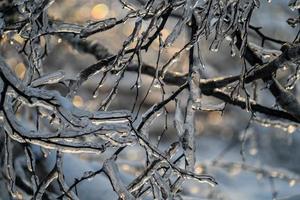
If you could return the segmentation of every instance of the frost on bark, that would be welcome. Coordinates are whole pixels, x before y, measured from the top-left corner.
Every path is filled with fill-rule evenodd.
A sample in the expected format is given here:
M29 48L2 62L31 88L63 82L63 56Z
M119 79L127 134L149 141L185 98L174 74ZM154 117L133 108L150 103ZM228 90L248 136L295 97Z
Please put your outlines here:
M223 112L228 104L241 108L252 114L251 121L266 126L276 127L288 132L293 132L299 127L300 117L300 104L292 89L296 88L299 77L299 60L300 56L299 31L293 42L282 41L264 35L259 27L252 26L250 22L255 10L260 9L261 0L177 0L117 1L126 14L115 17L79 23L72 22L52 16L47 11L59 1L51 0L13 0L3 4L0 10L0 24L1 44L10 44L16 52L16 57L23 60L23 71L17 71L8 61L4 48L0 52L0 116L1 162L2 172L10 197L17 199L48 199L57 198L80 199L76 188L79 184L98 176L106 177L110 181L112 189L120 199L183 199L183 185L190 179L213 186L218 182L212 176L196 172L196 164L210 168L203 163L196 161L197 113L216 111ZM63 41L80 53L92 54L97 61L81 69L75 77L69 77L65 68L50 73L46 71L45 61L48 55L53 50L53 39ZM245 64L237 67L241 73L227 76L207 77L203 72L205 62L202 58L202 52L205 46L201 46L201 41L210 40L209 50L216 53L223 46L229 45L231 57L238 56ZM84 154L107 155L99 170L86 172L70 185L65 179L63 167L64 154ZM142 147L144 154L144 165L129 182L123 181L118 162L121 154L132 146ZM129 21L134 21L133 29L121 43L119 49L114 52L99 41L92 39L95 35L108 32L122 26ZM136 77L130 91L135 91L135 100L129 109L116 109L113 105L118 98L128 72L136 73ZM74 100L87 83L95 79L91 96L95 99L102 97L94 108L90 109L86 106L77 106ZM37 170L40 160L37 151L55 153L56 161L50 170L41 175ZM239 167L254 173L264 173L265 177L280 178L290 181L295 180L288 175L275 176L265 171L242 163ZM163 149L160 144L165 133L173 124L176 129L175 136L177 140ZM269 91L276 101L277 107L271 107L258 100L257 95ZM143 106L151 90L159 90L160 101L154 103L145 110ZM162 61L162 54L183 38L184 31L188 35L182 46L175 51L166 59ZM150 133L151 127L162 120L165 128L157 139L153 140ZM295 68L295 72L289 75L286 85L277 78L283 68ZM149 47L158 45L154 61L150 63L143 61L150 53ZM173 67L184 56L188 55L188 64L179 71ZM108 79L112 79L112 86L106 95L101 93L101 88ZM262 41L260 45L248 40L249 31L256 34ZM293 0L286 4L293 10L299 9L299 1ZM293 27L298 26L300 18L291 18L286 21ZM213 165L225 169L236 164L218 162ZM264 46L265 40L282 48L269 49ZM164 39L162 33L169 23L173 25L171 30ZM256 84L266 84L266 90L257 91ZM220 103L209 102L206 97L215 97ZM144 86L148 87L146 95L140 92ZM153 80L147 85L145 80L150 76ZM60 92L61 86L66 92ZM173 123L167 124L171 118Z

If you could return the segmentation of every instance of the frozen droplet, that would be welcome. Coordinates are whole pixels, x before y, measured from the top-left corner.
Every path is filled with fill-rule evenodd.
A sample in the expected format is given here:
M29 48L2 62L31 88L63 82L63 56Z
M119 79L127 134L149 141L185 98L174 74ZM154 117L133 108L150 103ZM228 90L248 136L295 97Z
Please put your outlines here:
M177 62L178 62L180 54L177 52L162 68L162 73L161 78L163 79L166 73L171 66Z
M288 69L288 68L285 64L282 69L284 71Z
M193 103L192 108L195 110L201 110L201 104L199 103Z
M140 88L142 85L142 80L140 76L137 81L137 88Z
M213 42L210 47L210 51L214 52L218 52L219 48L220 42Z
M47 158L48 156L51 152L47 149L41 147L40 149L42 153L44 158Z
M189 45L184 49L187 51L188 51L194 46L191 44Z
M178 57L173 58L170 62L170 65L172 65L176 63L177 61L178 63Z
M98 90L96 90L93 95L94 100L96 98L97 98L99 93Z
M226 36L225 38L226 40L231 42L232 41L232 37L230 36Z
M234 45L232 45L231 50L231 55L233 58L236 54L235 48Z
M98 97L100 93L99 89L104 85L102 84L100 84L95 90L93 93L93 97L94 99Z
M120 77L122 75L123 71L121 70L117 72L116 75L116 76ZM122 68L122 67L121 66L121 68Z
M269 54L265 54L264 56L263 54L263 59L269 59L271 56Z
M161 84L158 79L155 79L153 85L154 88L159 88L160 89L161 88Z
M158 113L157 111L155 116L158 117L162 115L163 111L164 110L159 110Z
M218 48L213 47L209 49L212 51L213 52L218 52Z

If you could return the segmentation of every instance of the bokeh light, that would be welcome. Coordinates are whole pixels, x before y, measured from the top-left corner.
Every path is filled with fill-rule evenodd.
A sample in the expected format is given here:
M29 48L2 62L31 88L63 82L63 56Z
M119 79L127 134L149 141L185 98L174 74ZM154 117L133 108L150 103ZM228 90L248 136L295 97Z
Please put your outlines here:
M91 13L92 18L97 19L95 20L100 20L105 18L108 14L109 13L109 9L107 5L105 4L98 4L96 5L92 8Z
M83 100L81 96L76 95L76 97L75 95L72 102L74 106L78 107L82 107L83 105Z
M19 63L15 66L14 70L16 74L18 77L18 78L23 79L25 75L26 71L26 67L25 67L24 63Z

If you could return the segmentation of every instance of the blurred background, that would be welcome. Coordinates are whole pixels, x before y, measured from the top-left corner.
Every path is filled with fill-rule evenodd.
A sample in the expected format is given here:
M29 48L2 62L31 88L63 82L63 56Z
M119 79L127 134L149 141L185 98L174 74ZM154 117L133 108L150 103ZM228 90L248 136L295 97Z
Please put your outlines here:
M183 192L187 199L203 199L262 200L275 198L282 199L294 196L295 199L300 199L300 153L300 140L298 127L293 125L279 128L273 127L267 127L250 120L251 113L228 104L223 112L197 112L196 119L196 151L197 163L195 172L209 174L216 178L218 185L214 187L189 181L184 185ZM55 19L75 23L84 23L89 20L100 20L113 17L120 19L128 13L117 0L61 0L55 2L49 9L49 15ZM288 18L299 16L297 10L290 10L287 0L262 0L260 8L255 10L251 25L261 27L264 34L284 41L292 42L300 27L293 28L286 23ZM48 56L43 63L45 74L59 70L64 70L70 79L74 78L81 70L96 62L96 58L92 55L75 48L66 41L56 36L50 37ZM202 69L203 76L207 78L229 75L235 75L241 73L243 62L238 53L232 57L229 41L225 41L217 53L209 50L212 38L199 41L204 65ZM102 73L96 75L82 86L72 102L75 106L94 111L110 92L116 80L114 75L109 75L102 86L98 91L99 96L93 97L93 92L96 88ZM64 171L67 183L71 184L86 171L99 169L101 163L107 158L110 152L106 152L102 155L65 155ZM110 30L93 35L86 40L102 44L110 54L117 54L122 47L124 41L130 34L134 26L135 18ZM164 114L160 116L151 124L150 131L151 140L155 141L162 135L160 149L165 149L178 138L173 122L174 118L175 101L167 105L168 114L166 123ZM137 146L127 147L117 161L125 183L128 183L144 169L145 157L144 150ZM77 189L81 199L117 199L110 185L109 180L99 174L94 179L80 184ZM132 89L137 77L137 73L127 71L121 82L117 96L109 109L132 109L136 96L136 89ZM154 104L161 101L162 95L161 88L152 86L146 100L142 102L150 86L153 77L143 75L143 81L139 91L137 106L141 105L141 111L134 110L134 114L138 115L140 120L141 115ZM13 42L7 42L4 37L1 41L1 53L18 76L22 79L26 71L26 65L14 46ZM162 65L188 41L189 30L184 30L173 46L163 50L159 64ZM160 43L157 39L150 47L147 53L143 53L143 62L155 67ZM179 60L173 64L171 70L180 73L188 73L188 50L181 55ZM47 158L40 159L41 170L49 171L54 164L55 155L49 150ZM269 107L275 106L275 99L265 91L264 95L258 96L259 100ZM162 32L162 38L166 39L177 21L175 17L168 21L166 28ZM249 41L260 46L261 40L255 32L249 30ZM0 199L8 199L6 188L0 180ZM280 45L266 41L265 47L275 50L280 50ZM218 100L210 97L203 96L203 101L218 104ZM23 40L17 34L11 36L15 42L22 44ZM174 91L177 87L165 85L167 95ZM186 90L179 97L184 103L188 94ZM288 70L282 72L282 81L292 72ZM300 92L298 83L293 92L299 97ZM132 1L133 5L142 5L143 1ZM258 91L264 90L265 86L261 81ZM61 88L55 86L62 93L67 93ZM240 151L244 148L244 161ZM42 156L36 146L36 154ZM168 130L162 134L167 123ZM143 28L150 22L144 21Z

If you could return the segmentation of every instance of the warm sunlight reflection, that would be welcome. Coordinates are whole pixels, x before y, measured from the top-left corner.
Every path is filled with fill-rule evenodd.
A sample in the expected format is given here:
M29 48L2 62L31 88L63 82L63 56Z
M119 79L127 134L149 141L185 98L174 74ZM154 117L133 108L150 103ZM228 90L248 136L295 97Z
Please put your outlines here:
M105 4L98 4L94 6L91 11L91 15L94 19L99 20L103 19L108 15L109 11L109 9L107 5Z

